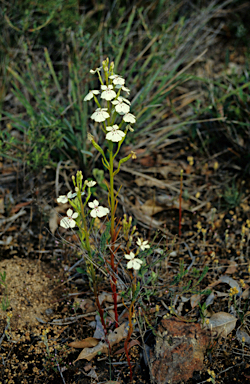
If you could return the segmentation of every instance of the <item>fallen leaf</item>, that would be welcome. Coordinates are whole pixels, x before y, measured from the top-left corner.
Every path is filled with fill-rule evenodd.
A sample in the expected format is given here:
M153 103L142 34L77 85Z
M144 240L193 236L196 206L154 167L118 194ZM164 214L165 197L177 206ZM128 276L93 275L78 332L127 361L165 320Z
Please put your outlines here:
M106 302L112 303L114 302L113 298L113 294L111 293L106 292L102 292L98 297L100 304L100 306L103 302L107 301ZM117 295L117 302L119 303L121 300L121 296Z
M23 202L18 204L14 207L11 209L11 212L12 214L17 212L23 207L28 205L32 203L32 201L26 201L28 202Z
M116 381L108 381L103 384L122 384L120 382Z
M93 368L87 373L83 371L82 372L85 376L90 377L94 379L97 379L98 381L98 377L94 368Z
M132 347L136 345L140 345L140 342L137 340L132 340L128 345L128 350ZM126 349L122 348L120 349L114 353L114 355L121 354L125 352L125 350Z
M239 342L242 343L242 338L245 338L245 341L243 341L247 344L250 344L250 337L247 331L243 328L236 330L236 336Z
M235 261L231 260L228 261L230 265L229 266L225 272L227 274L234 274L237 270L238 265Z
M208 319L209 323L204 325L209 329L210 329L212 333L216 336L220 336L227 337L228 334L235 328L237 320L237 318L230 314L225 312L219 312L214 314Z
M95 347L99 342L99 340L97 338L89 337L79 341L75 341L68 344L70 347L77 348L84 348Z
M247 299L249 296L249 287L247 288L243 291L242 296L243 299Z
M94 322L96 323L95 326L94 338L99 339L99 340L103 338L105 338L105 334L102 324L100 316L97 314L95 318L96 321Z
M4 198L2 197L0 197L0 212L2 215L5 211Z
M238 291L241 296L242 290L237 281L230 277L225 275L224 275L219 278L220 282L225 283L227 283L232 288L236 287Z
M214 291L212 291L207 298L205 302L206 303L206 307L207 307L212 304L213 304L215 298L215 294Z
M108 353L108 346L106 342L99 341L99 342L95 347L91 348L84 348L81 352L77 359L74 362L74 363L79 360L81 359L85 359L89 361L93 359L98 353ZM127 322L125 323L124 323L119 327L115 329L112 333L108 335L108 339L110 346L111 347L116 344L120 342L122 340L126 338L128 331L128 322Z
M191 308L193 309L194 308L200 303L203 295L197 294L193 294L190 299Z
M52 234L53 236L55 232L58 227L58 214L56 210L54 209L52 209L50 213L49 220L49 227Z
M96 307L94 301L89 299L83 299L75 298L74 300L75 304L79 306L82 309L83 313L90 313L96 311Z
M155 201L150 199L149 198L144 204L140 206L140 210L144 212L145 214L149 216L153 216L153 215L162 211L165 209L163 206L157 205Z

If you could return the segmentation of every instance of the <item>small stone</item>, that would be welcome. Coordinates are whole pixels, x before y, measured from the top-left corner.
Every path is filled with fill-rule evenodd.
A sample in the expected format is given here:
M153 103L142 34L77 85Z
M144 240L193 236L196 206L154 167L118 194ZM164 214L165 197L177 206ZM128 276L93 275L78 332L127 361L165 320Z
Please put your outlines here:
M48 316L50 316L54 313L53 309L49 308L45 310L45 314Z
M174 318L169 319L163 319L159 325L154 352L151 349L150 353L151 371L152 381L154 381L158 384L175 384L181 381L186 381L193 376L193 371L201 371L203 368L203 361L205 352L210 340L208 331L201 329L201 324L187 323Z

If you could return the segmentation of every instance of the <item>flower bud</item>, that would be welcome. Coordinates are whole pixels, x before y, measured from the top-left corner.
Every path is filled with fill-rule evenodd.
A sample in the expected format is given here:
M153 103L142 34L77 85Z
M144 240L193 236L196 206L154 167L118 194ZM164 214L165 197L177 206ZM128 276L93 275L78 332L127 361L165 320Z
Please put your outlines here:
M90 133L88 131L87 136L87 140L91 142L92 142L93 139L94 141L94 136Z

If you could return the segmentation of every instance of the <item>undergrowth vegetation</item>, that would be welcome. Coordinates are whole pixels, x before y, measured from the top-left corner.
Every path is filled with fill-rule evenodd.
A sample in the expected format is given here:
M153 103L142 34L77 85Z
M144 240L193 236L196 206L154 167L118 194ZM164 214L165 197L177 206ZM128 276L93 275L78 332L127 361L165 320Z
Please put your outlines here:
M119 72L127 74L127 80L131 85L132 105L138 118L134 140L143 136L139 146L147 146L147 151L151 151L176 132L180 133L184 126L192 127L208 113L216 119L224 121L227 117L225 133L236 146L239 136L246 135L247 129L245 119L248 114L248 90L249 85L247 67L240 77L233 74L228 77L226 70L229 64L225 57L225 72L217 79L198 78L192 71L193 64L201 61L206 47L213 43L216 36L222 32L222 25L217 22L216 14L233 1L226 1L219 4L213 2L201 8L181 1L174 2L168 1L137 3L127 6L126 2L103 3L86 6L74 1L68 3L60 2L38 2L34 10L32 3L24 2L18 9L2 2L3 15L1 43L1 71L3 82L1 95L2 115L1 143L0 154L24 163L35 170L46 165L56 166L57 162L73 158L80 166L95 163L86 141L88 107L82 102L88 87L95 88L88 71L91 66L98 66L106 56L112 57ZM208 88L205 103L199 101L199 88ZM236 119L238 125L235 129L231 127Z

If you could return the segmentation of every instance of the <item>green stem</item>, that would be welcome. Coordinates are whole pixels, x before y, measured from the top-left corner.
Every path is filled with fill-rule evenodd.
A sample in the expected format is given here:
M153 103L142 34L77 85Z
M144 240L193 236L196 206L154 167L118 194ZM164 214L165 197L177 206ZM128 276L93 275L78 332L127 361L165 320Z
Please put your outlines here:
M109 166L110 184L110 188L109 193L110 199L111 221L111 226L110 230L111 238L111 260L110 258L112 271L114 272L111 277L111 287L113 295L114 305L115 319L115 323L116 329L118 326L118 321L117 302L116 281L116 277L115 277L117 270L115 263L115 247L114 245L116 237L115 230L115 205L114 184L114 179L113 162L114 158L113 153L113 144L110 140L109 145Z

